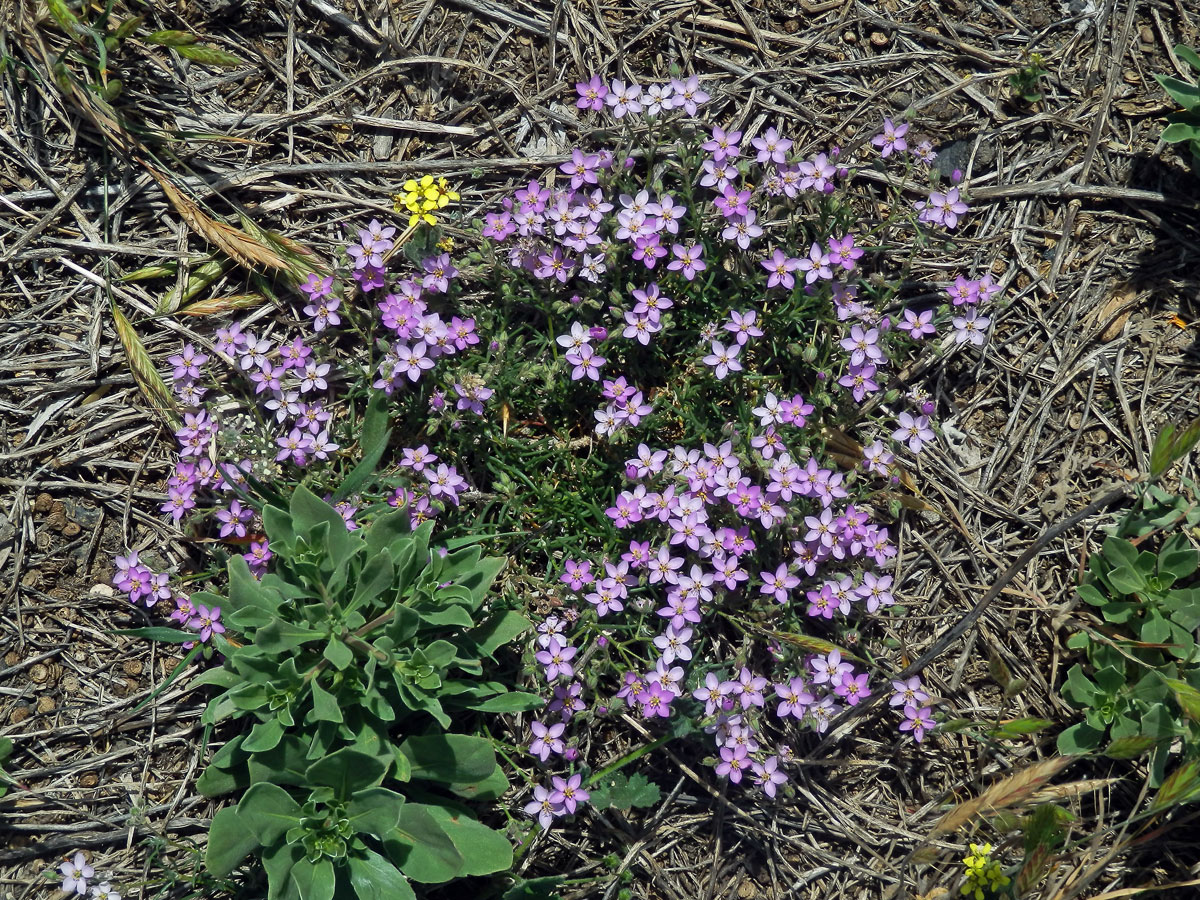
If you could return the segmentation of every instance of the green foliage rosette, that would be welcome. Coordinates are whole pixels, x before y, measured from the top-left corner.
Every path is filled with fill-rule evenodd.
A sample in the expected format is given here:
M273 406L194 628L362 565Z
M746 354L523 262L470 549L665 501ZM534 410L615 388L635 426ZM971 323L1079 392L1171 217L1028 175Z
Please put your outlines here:
M515 610L490 610L484 598L505 560L486 556L470 541L442 550L430 549L431 522L411 531L408 509L389 511L360 530L349 531L340 513L302 486L292 496L288 511L268 505L262 515L274 554L273 571L257 581L241 556L229 561L229 597L195 594L197 601L226 609L229 634L215 637L226 663L198 680L222 689L205 710L205 723L243 719L252 727L223 746L197 782L208 797L241 792L238 804L222 809L212 822L206 861L213 874L227 875L251 855L260 857L268 878L268 898L315 900L354 895L362 899L416 897L410 882L433 883L502 871L512 864L512 848L504 834L480 822L465 801L495 800L508 788L489 739L461 731L470 711L498 712L531 708L543 701L484 676L484 663L531 624Z

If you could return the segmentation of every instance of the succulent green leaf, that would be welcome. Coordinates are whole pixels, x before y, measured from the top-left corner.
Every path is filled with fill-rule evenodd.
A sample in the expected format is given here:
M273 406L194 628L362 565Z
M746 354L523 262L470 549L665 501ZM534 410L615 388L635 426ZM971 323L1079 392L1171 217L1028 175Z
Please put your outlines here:
M235 808L227 807L218 811L211 822L205 856L205 865L209 872L219 877L227 876L252 852L261 845L255 833L239 816Z
M250 787L238 803L237 814L244 824L257 836L260 843L265 846L271 845L289 829L301 822L301 807L287 791L273 783L261 782Z
M424 804L408 802L402 808L398 827L391 838L384 842L384 848L392 862L409 878L420 883L442 883L463 874L465 860L445 831Z
M351 856L348 862L350 873L351 886L359 900L416 900L416 896L407 878L388 860L371 850L366 848L361 855Z
M495 652L532 628L532 622L518 612L507 610L495 614L479 626L468 633L469 637L476 642L478 652L493 659Z
M513 848L507 837L503 833L488 827L472 817L466 809L456 804L439 804L426 804L426 809L441 826L464 859L462 874L466 876L482 876L506 870L513 865Z
M1104 737L1104 731L1081 722L1062 731L1057 740L1057 748L1059 753L1063 755L1073 755L1090 753L1099 747Z
M311 783L333 787L336 797L348 799L355 792L378 784L385 774L386 767L377 757L360 752L352 748L344 748L324 757L311 765L306 773L306 777Z
M318 678L313 678L310 685L313 702L313 709L312 714L315 721L321 721L339 723L344 721L343 711L337 699L319 683Z
M478 781L489 776L496 767L495 752L490 742L482 738L457 734L433 734L410 737L401 746L401 751L411 762L411 777L450 784Z
M258 752L272 749L278 745L283 735L283 727L277 719L272 718L266 721L260 722L255 725L243 744L243 749L252 752Z
M402 808L405 802L404 796L382 787L373 787L356 792L347 807L347 816L356 831L368 833L382 839L390 835L397 826Z
M1146 580L1136 568L1126 565L1120 565L1110 571L1107 577L1113 588L1123 594L1130 595L1145 591L1148 587Z
M1138 553L1137 548L1127 540L1113 536L1108 536L1102 546L1101 555L1113 568L1124 565L1133 568L1136 564Z
M375 473L376 468L386 449L391 433L387 427L389 400L386 394L376 391L369 400L362 425L362 436L361 441L362 455L360 461L345 479L334 494L334 500L342 500L361 488ZM403 515L407 516L407 511L403 511Z
M332 900L336 886L336 879L333 864L329 859L323 858L315 864L302 856L293 863L290 875L299 892L300 900Z
M483 701L468 705L469 709L487 713L514 713L538 709L544 706L546 701L540 695L526 692L515 691L498 695Z
M1186 535L1181 532L1169 537L1159 552L1157 569L1160 574L1169 576L1176 581L1182 580L1195 573L1200 564L1200 555L1191 545Z

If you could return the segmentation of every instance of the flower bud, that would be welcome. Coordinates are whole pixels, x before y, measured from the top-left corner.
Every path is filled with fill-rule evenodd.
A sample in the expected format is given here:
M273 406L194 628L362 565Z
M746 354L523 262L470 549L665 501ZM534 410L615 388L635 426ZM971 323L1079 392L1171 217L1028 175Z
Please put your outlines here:
M591 339L599 342L607 339L609 332L604 326L592 326L589 330L589 335Z
M895 403L899 399L900 395L899 391L895 389L890 389L885 394L883 399L885 403L891 404Z
M802 353L802 358L804 362L811 364L815 362L818 356L818 352L815 345L810 345L805 347Z

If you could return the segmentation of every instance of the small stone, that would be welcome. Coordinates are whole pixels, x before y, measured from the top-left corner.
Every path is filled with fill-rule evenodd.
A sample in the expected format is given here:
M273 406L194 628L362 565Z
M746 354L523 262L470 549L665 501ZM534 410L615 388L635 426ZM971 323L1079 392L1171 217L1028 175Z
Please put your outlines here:
M843 42L851 45L856 44L858 39L856 34L852 31L847 31L843 33L842 38Z

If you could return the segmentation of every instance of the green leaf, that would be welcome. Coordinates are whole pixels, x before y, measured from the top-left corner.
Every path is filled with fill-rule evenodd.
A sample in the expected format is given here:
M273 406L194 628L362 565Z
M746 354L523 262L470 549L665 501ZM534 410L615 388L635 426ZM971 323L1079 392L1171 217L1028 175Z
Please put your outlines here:
M201 794L208 797L215 797L240 787L249 788L250 780L244 776L244 769L249 754L241 749L246 735L238 735L218 750L197 780L196 787Z
M532 622L518 612L507 610L495 614L476 628L466 634L471 640L475 641L480 654L493 658L496 650L514 640L532 627Z
M407 878L388 860L371 850L365 849L362 856L352 856L348 859L351 885L359 900L416 900L416 896Z
M383 599L382 594L393 584L395 572L391 557L385 549L372 552L368 539L368 560L358 578L350 608L357 609L362 605L377 599Z
M463 628L469 628L474 625L474 621L469 611L461 606L456 604L434 611L423 609L419 610L422 620L427 624L437 626L455 626Z
M1158 559L1158 573L1171 576L1175 581L1179 581L1193 574L1200 565L1200 555L1190 544L1185 534L1177 533L1167 540L1160 551Z
M319 498L304 485L299 485L293 493L289 505L292 523L297 535L312 535L319 524L323 523L328 527L330 536L340 536L343 540L338 542L340 547L345 547L348 535L345 522L340 513L329 504ZM330 559L335 562L347 554L331 552Z
M399 825L393 836L384 842L385 851L396 866L409 878L420 883L443 883L462 874L464 863L463 857L442 827L423 804L408 802L402 808Z
M410 737L401 746L401 751L411 762L411 777L445 783L466 783L480 780L489 776L496 767L495 753L490 742L482 738L457 734L436 734Z
M338 671L343 671L353 663L354 659L353 650L337 635L331 637L325 648L323 655Z
M1103 606L1111 601L1093 584L1083 584L1077 587L1076 591L1082 600L1093 606Z
M458 796L466 800L485 801L498 799L508 791L509 783L502 769L498 765L489 776L481 781L469 783L457 783L448 785L449 790Z
M271 719L254 725L242 748L251 752L258 752L272 749L277 746L283 735L283 727L277 719Z
M1069 701L1078 706L1091 706L1096 695L1096 686L1085 676L1081 665L1077 663L1068 672L1067 679L1063 689L1063 693Z
M1200 88L1196 85L1171 76L1166 76L1159 74L1154 77L1179 105L1189 110L1200 104Z
M1125 565L1133 569L1136 565L1138 552L1135 546L1128 541L1109 535L1103 543L1101 551L1102 557L1114 567Z
M1182 44L1177 44L1173 49L1174 54L1186 62L1200 74L1200 56L1192 49L1186 45Z
M255 635L255 647L270 653L279 653L292 650L310 642L325 639L326 633L276 618L269 624L259 629Z
M657 804L661 798L661 790L640 773L627 776L619 772L613 772L588 785L591 805L600 810L609 808L626 809L637 807L648 807Z
M337 797L348 799L351 794L364 788L375 786L381 781L387 768L377 757L349 748L344 748L326 756L311 765L306 773L306 778L313 783L333 788Z
M465 808L455 805L452 809L440 804L427 804L425 808L442 827L464 859L464 863L461 874L465 876L482 876L509 869L513 862L513 848L507 837L503 833L490 828L473 818Z
M1099 747L1104 737L1104 732L1090 726L1086 722L1081 722L1061 732L1057 740L1057 750L1062 755L1073 755L1089 753Z
M494 580L506 564L506 559L502 557L487 557L480 560L469 574L456 580L458 585L467 589L473 601L472 609L477 609L481 604Z
M339 723L344 721L342 709L336 698L319 683L317 678L313 678L310 683L313 700L313 707L312 716L315 721L325 721Z
M254 831L239 817L235 808L227 807L217 812L210 825L207 845L205 853L205 865L209 872L218 877L228 876L250 853L260 846L259 841Z
M291 877L299 892L300 900L332 900L336 885L336 877L332 862L325 857L315 864L311 863L308 858L301 856L292 866Z
M256 835L261 844L268 846L272 844L289 829L301 823L301 807L291 795L281 787L268 782L261 782L254 785L244 794L237 807L237 815L248 828Z
M291 548L295 542L296 535L289 513L271 504L262 509L262 514L265 530L272 546Z
M1170 628L1168 622L1156 611L1152 611L1141 624L1139 631L1140 639L1144 642L1157 644L1169 642L1170 636Z
M1145 591L1148 586L1146 580L1139 571L1132 566L1122 565L1111 570L1108 574L1108 581L1115 589L1123 594L1130 595Z
M335 501L345 499L357 490L373 475L390 439L391 431L387 428L389 399L383 392L374 392L368 404L362 424L361 453L360 461L345 479L334 494ZM408 513L404 511L406 518Z
M258 581L249 570L246 560L239 554L235 554L230 559L227 565L229 581L229 592L228 605L231 611L237 611L249 608L257 609L273 616L277 613L282 603L282 598Z
M546 701L540 695L526 692L513 691L493 697L481 702L473 704L468 704L467 708L486 713L510 713L527 711L543 707Z
M285 735L277 746L268 751L254 754L246 761L251 784L266 781L276 784L307 785L305 774L310 763L306 757L307 747L306 741L297 735Z
M1200 140L1200 123L1194 124L1188 122L1176 121L1168 125L1162 133L1161 138L1168 143L1175 143Z
M404 796L393 791L380 787L375 787L356 792L347 807L347 816L356 831L372 834L382 839L390 834L397 827L402 807L405 802Z
M296 887L291 880L291 871L294 866L304 855L304 850L300 845L281 843L265 850L262 856L263 866L268 876L268 900L282 900L287 897L298 898Z

